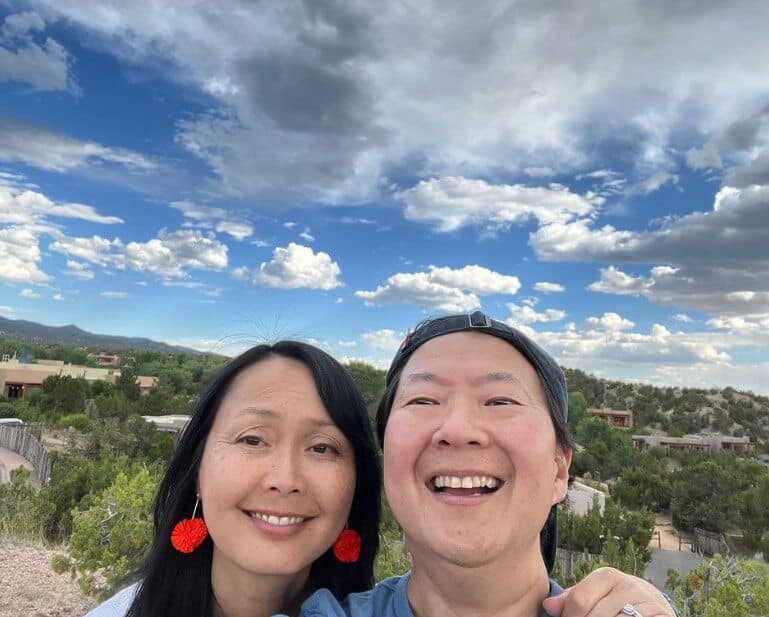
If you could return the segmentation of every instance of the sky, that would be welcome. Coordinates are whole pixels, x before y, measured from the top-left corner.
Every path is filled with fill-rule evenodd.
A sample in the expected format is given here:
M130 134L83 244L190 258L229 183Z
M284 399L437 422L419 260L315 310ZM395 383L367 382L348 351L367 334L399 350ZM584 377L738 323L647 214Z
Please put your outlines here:
M528 333L565 365L608 378L689 387L731 386L769 395L769 3L761 1L480 2L398 1L384 3L320 0L186 2L41 0L0 0L0 315L52 325L73 324L96 333L139 336L231 355L265 339L298 338L315 342L342 360L362 360L384 368L407 330L426 317L479 309Z

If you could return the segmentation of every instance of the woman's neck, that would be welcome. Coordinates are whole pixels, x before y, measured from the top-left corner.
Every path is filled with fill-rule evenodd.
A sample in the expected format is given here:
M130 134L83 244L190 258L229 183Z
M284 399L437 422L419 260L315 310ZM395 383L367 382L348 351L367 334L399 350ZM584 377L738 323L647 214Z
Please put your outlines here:
M538 545L524 555L519 555L514 559L506 559L505 563L491 562L476 566L457 565L435 555L421 560L419 555L414 555L412 572L407 591L408 598L416 617L451 617L469 615L477 617L538 617L542 611L541 605L549 590L549 581Z
M214 617L269 617L276 613L284 613L290 615L298 615L301 604L311 591L311 583L309 579L309 568L294 575L256 575L236 567L230 563L225 564L218 562L215 555L212 564L211 582L215 601Z

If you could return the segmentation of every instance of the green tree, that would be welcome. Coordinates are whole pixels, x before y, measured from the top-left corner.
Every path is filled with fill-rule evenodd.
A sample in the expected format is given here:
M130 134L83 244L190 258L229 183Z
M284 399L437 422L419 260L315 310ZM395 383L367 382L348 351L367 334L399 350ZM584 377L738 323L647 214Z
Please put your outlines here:
M669 508L671 487L668 479L639 467L623 471L618 481L611 486L611 494L613 498L627 508L638 509L646 507L656 512Z
M363 362L350 362L346 366L356 384L362 393L365 402L370 414L373 416L379 401L384 391L385 383L385 372Z
M712 560L701 565L691 571L684 580L669 577L668 581L674 583L673 592L675 602L683 617L764 617L769 615L769 570L766 565L758 562L724 557L716 555Z
M588 404L586 399L582 392L578 392L569 392L568 399L568 423L572 431L575 432L581 420L588 416Z
M115 388L125 396L125 398L131 401L137 401L141 395L137 381L137 373L133 365L128 364L121 367L120 374L116 380L115 384Z
M90 392L88 382L82 378L76 378L66 375L52 375L43 380L38 404L41 410L55 417L62 414L83 413L86 398Z
M753 550L760 548L762 537L769 532L769 473L763 477L753 486L740 495L739 504L741 526L746 544Z
M150 546L153 532L152 505L159 479L146 468L141 468L132 475L120 473L109 487L99 494L88 509L74 512L73 530L67 547L83 591L101 597L110 592L131 571L135 569ZM102 575L106 580L106 585L98 582ZM99 571L100 577L93 576Z

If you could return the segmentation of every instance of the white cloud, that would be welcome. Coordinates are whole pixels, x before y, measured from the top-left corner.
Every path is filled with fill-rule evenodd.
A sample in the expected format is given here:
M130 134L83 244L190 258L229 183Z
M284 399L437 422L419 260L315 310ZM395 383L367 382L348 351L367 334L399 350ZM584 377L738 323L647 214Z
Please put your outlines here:
M609 332L617 332L632 329L635 325L633 322L620 316L619 314L612 312L606 312L600 317L589 317L585 322L585 330L599 330Z
M129 242L125 247L125 263L128 268L139 271L148 271L165 278L182 278L186 276L185 269L220 270L226 268L228 261L228 247L212 237L193 230L178 230L171 233L163 229L158 233L158 237L147 242Z
M357 341L353 340L339 340L337 343L338 346L348 348L357 346Z
M536 323L545 323L559 321L566 317L566 311L555 309L547 309L541 312L538 312L530 306L524 305L518 305L511 302L506 305L509 310L511 316L504 322L514 327Z
M5 317L10 317L14 314L14 309L11 307L3 305L0 305L0 315L7 316Z
M724 186L715 196L712 211L697 212L663 221L659 229L648 231L620 231L608 226L598 229L592 229L592 221L583 220L545 225L530 235L530 244L540 259L556 261L601 261L610 263L653 264L648 276L627 274L614 265L602 270L601 280L591 284L590 289L607 293L642 295L656 303L714 313L747 315L764 311L769 293L769 199L769 185L739 189Z
M315 238L311 233L310 229L309 228L305 228L303 232L299 234L300 238L301 238L308 242L314 242Z
M94 43L132 65L157 64L158 49L163 51L166 74L202 91L215 102L211 110L179 123L178 142L208 163L225 188L242 194L268 188L319 194L330 199L377 194L388 172L407 160L416 176L490 177L493 173L549 168L559 173L595 168L609 145L624 152L630 164L651 172L667 169L677 146L690 147L692 135L714 135L725 129L734 117L745 117L767 93L759 58L769 56L762 9L751 0L709 5L693 19L687 7L636 0L620 4L550 4L525 0L512 11L461 11L446 12L444 3L428 0L420 3L418 19L399 5L279 3L254 10L244 0L223 0L214 6L166 4L144 0L128 3L111 0L93 5L39 0L35 5L90 34ZM732 41L728 54L713 54L714 42ZM632 30L607 25L626 23L628 14L634 16Z
M50 244L49 249L56 252L102 266L108 266L115 265L119 267L123 264L122 252L124 248L122 241L118 238L110 240L97 235L90 237L62 237ZM67 266L72 272L85 270L78 266L70 265L70 261L74 264L74 260L68 260Z
M40 299L40 294L29 288L24 288L17 294L21 297L29 299Z
M95 223L106 224L124 223L119 217L101 215L91 206L73 203L63 203L57 204L41 193L29 190L20 191L8 186L3 186L0 179L0 223L23 224L47 222L47 217L80 219Z
M157 169L157 164L144 155L126 149L106 147L95 142L83 141L60 134L40 126L4 115L0 112L0 161L20 162L46 170L64 172L94 164L101 165L108 163L115 164L136 172L147 172Z
M240 280L248 280L257 285L287 289L305 288L329 290L340 287L342 283L339 279L341 272L339 265L326 253L320 251L316 253L310 248L290 242L286 248L276 247L273 252L271 261L262 263L258 270L252 271L246 267L240 267L233 270L232 276Z
M382 329L374 331L366 332L360 336L365 345L373 349L382 350L392 352L398 349L403 339L402 335L390 329Z
M288 221L283 223L283 227L287 228L288 229L292 229L297 226L297 223L293 221Z
M49 281L51 277L41 271L38 267L41 257L41 253L37 236L31 230L18 227L0 228L0 280L7 282L30 283L40 283Z
M184 218L195 222L195 224L186 223L183 225L208 229L214 229L219 233L226 233L237 240L242 241L253 235L253 227L251 223L245 220L237 220L233 218L231 213L224 209L219 207L198 204L185 200L170 202L170 207L183 213Z
M714 329L743 333L760 330L767 326L769 322L759 323L759 320L748 319L741 317L734 317L722 316L706 320L706 325Z
M87 264L73 260L67 260L65 274L83 280L92 280L95 276L92 270L90 270Z
M548 187L529 187L522 185L494 185L481 180L475 180L462 177L445 177L420 182L415 186L398 194L406 204L404 215L408 220L433 224L438 232L449 232L471 225L479 225L491 231L504 230L517 223L523 223L533 219L543 223L565 221L592 213L598 205L560 185L552 185Z
M549 282L537 282L534 286L534 290L544 293L559 293L565 291L565 287L561 284Z
M222 233L226 233L240 242L253 235L253 226L248 223L225 220L217 223L215 227L216 231Z
M118 299L116 300L125 299L128 297L128 293L121 291L104 291L99 294L108 299Z
M7 15L0 30L0 81L15 81L27 83L36 90L44 91L68 90L74 93L79 92L70 73L71 63L69 55L63 46L50 37L39 43L34 40L34 33L45 29L45 23L39 15L33 12Z
M518 277L501 274L478 265L470 265L457 269L430 265L427 272L405 273L398 273L389 277L384 285L380 285L373 291L360 290L355 292L355 296L363 300L366 305L398 304L402 303L413 304L425 309L438 309L451 312L461 312L468 311L480 306L479 295L501 294L514 295L521 288Z
M52 297L53 300L58 301L62 301L64 300L64 296L63 295L59 293L55 293Z
M524 168L524 173L530 177L536 178L547 177L555 175L556 173L552 168L545 166L540 166L538 167L528 167Z
M675 315L674 315L673 319L676 321L683 323L691 323L692 321L691 317L684 313L679 313Z

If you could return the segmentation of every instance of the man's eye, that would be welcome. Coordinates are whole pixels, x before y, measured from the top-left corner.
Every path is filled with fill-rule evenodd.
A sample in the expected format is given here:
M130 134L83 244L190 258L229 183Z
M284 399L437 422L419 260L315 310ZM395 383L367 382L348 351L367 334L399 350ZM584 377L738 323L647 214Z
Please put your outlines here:
M243 443L250 446L257 446L265 442L259 437L254 435L245 435L238 439L238 443Z
M489 399L485 404L491 406L512 405L516 405L520 403L510 398L504 397L494 397L496 398Z
M438 403L434 400L429 398L423 397L416 397L408 401L407 405L435 405Z

